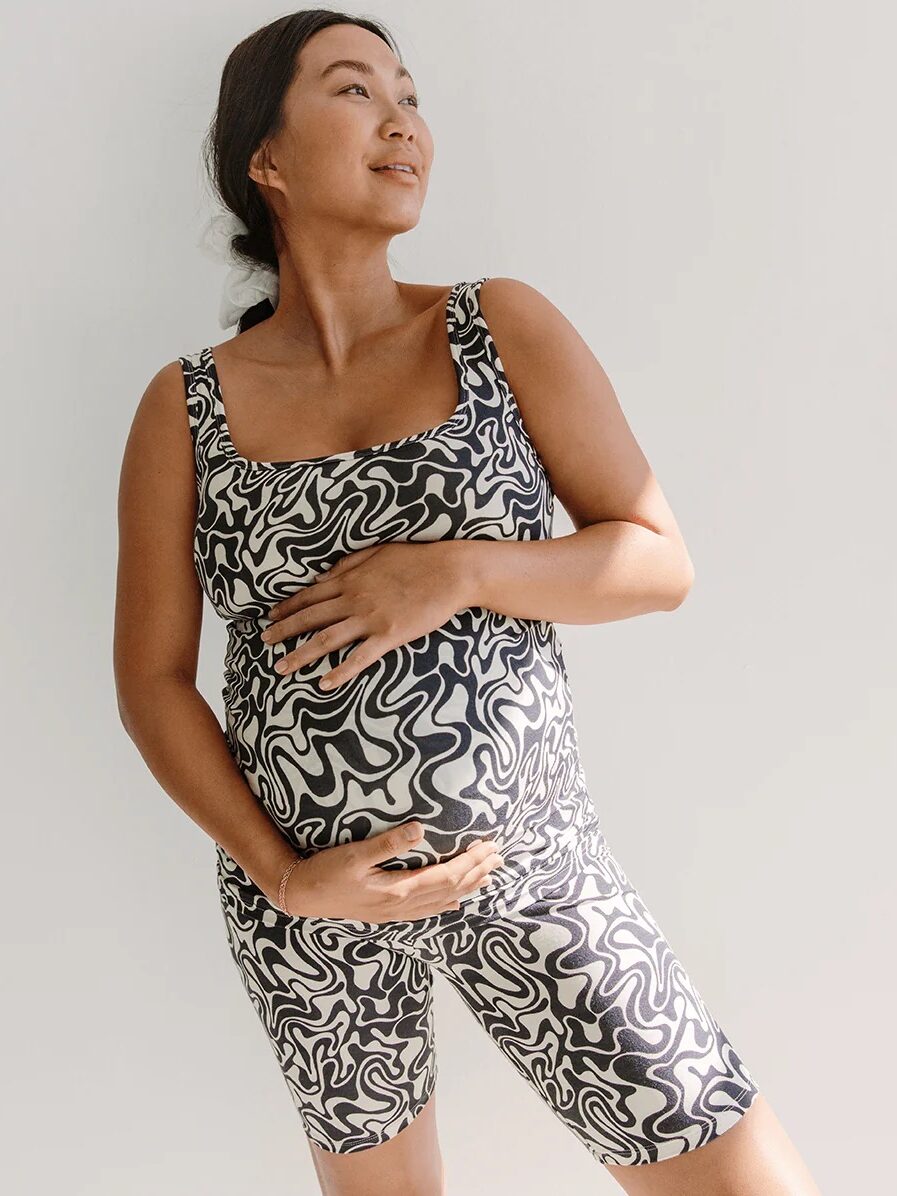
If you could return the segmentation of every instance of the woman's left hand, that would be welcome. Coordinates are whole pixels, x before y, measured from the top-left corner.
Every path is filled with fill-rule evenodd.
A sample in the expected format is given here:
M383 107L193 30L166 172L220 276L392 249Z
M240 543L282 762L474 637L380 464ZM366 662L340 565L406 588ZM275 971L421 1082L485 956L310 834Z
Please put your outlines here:
M275 620L262 634L263 641L273 644L315 629L317 634L275 663L276 671L286 674L356 640L362 641L346 659L320 679L321 688L330 689L350 679L390 650L444 625L464 604L459 594L456 541L386 543L347 554L314 582L272 607L268 616Z

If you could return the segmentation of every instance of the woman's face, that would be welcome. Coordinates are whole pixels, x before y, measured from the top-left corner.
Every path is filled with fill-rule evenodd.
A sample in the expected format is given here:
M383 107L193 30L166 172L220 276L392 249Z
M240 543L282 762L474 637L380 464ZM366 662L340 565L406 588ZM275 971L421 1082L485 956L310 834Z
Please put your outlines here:
M254 158L250 176L270 189L266 193L275 213L288 229L293 224L307 233L318 222L323 228L336 222L355 229L375 229L392 236L417 225L427 188L433 152L432 136L416 104L416 88L397 58L380 37L356 26L341 23L316 33L300 51L298 72L284 99L284 127L268 144L268 175L263 152ZM372 169L382 162L395 159L412 164L415 174ZM359 65L333 65L341 60L351 60Z

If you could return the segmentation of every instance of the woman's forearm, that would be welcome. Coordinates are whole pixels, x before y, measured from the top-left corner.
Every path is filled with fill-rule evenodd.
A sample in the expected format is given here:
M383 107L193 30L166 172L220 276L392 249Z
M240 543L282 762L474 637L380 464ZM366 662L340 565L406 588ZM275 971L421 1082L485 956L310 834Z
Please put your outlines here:
M453 562L452 574L457 582L458 607L481 606L515 617L574 624L588 624L617 620L658 610L675 610L692 584L692 565L682 545L639 524L615 520L594 524L566 536L541 540L454 540L437 542Z
M272 901L276 899L282 873L297 853L257 800L234 761L218 719L195 685L186 678L168 676L132 682L126 695L119 686L119 706L123 725L158 783L185 813L229 854Z

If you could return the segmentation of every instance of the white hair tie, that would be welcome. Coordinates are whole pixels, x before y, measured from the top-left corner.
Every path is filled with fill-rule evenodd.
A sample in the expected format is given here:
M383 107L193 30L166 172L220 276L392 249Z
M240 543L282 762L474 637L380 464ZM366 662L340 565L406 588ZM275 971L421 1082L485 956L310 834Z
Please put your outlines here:
M244 312L267 297L276 309L279 293L279 276L276 270L262 265L247 265L236 257L231 247L232 237L248 233L248 228L240 218L229 210L211 217L197 243L206 256L229 263L230 267L223 286L219 314L219 324L224 330L237 325Z

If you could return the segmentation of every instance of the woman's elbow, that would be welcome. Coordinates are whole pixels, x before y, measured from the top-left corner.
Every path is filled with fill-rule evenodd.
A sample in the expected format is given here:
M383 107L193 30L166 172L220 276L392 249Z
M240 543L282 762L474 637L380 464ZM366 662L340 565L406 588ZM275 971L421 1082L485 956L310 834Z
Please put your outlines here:
M681 569L676 575L676 584L671 587L669 600L664 609L670 611L677 609L685 599L692 587L694 580L694 568L690 558L686 556Z

